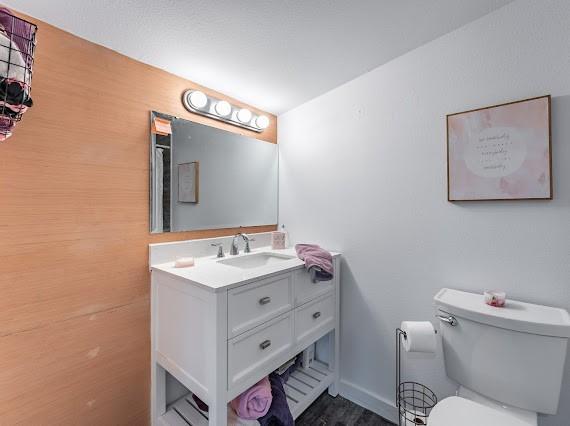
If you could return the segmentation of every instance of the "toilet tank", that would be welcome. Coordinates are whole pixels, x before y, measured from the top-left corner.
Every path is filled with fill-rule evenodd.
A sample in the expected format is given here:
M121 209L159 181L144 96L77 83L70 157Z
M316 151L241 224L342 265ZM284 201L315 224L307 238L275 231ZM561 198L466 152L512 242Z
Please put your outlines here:
M570 317L567 310L509 300L504 308L487 306L482 295L444 288L434 296L434 303L440 326L446 372L449 377L463 386L499 402L531 411L552 414L557 412L570 328ZM451 316L456 320L449 322Z

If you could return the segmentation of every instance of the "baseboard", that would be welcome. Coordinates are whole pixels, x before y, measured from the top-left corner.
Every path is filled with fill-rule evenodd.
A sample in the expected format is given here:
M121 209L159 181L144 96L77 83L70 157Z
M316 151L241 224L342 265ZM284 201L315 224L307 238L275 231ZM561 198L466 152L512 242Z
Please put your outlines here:
M397 409L394 402L386 399L379 395L341 378L340 385L340 395L345 398L379 415L392 422L397 423Z

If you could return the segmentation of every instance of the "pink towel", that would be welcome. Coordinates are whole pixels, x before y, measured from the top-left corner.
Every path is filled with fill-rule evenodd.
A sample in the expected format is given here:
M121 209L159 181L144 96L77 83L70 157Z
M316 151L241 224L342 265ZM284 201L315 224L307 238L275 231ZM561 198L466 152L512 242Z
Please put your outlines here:
M16 123L13 119L7 116L4 116L0 115L0 141L3 141L7 139L11 136Z
M9 39L14 42L21 53L27 67L31 68L33 59L32 55L33 41L33 25L20 18L14 16L13 12L9 9L4 7L0 7L0 25L5 31Z
M333 270L332 255L327 251L321 248L320 246L312 244L297 244L295 247L298 257L305 262L305 266L311 275L312 280L313 282L322 281L332 280L334 271Z
M263 378L263 379L231 401L231 406L240 418L251 420L256 420L259 418L264 416L268 412L272 402L271 384L267 376Z

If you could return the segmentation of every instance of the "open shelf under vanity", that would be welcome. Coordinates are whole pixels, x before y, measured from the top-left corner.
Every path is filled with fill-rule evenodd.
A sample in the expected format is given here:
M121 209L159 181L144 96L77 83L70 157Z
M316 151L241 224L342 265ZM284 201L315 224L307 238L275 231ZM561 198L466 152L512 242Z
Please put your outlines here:
M288 404L294 419L295 419L309 406L332 384L334 377L333 373L325 363L319 361L315 361L308 369L298 368L291 373L284 386ZM164 426L207 426L209 421L208 413L199 409L192 398L192 393L190 392L168 406L166 413L159 418L159 425ZM228 425L231 426L232 422L228 418Z

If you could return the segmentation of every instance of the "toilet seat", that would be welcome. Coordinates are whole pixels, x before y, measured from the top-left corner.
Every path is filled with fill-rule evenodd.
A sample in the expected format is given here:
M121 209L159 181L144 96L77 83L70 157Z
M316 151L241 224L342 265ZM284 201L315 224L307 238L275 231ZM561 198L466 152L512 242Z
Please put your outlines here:
M430 413L428 420L429 426L480 426L485 425L492 426L529 426L529 423L522 420L509 414L461 397L453 396L444 399L437 404Z

